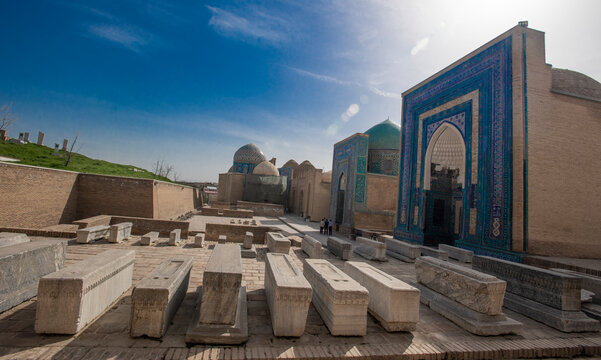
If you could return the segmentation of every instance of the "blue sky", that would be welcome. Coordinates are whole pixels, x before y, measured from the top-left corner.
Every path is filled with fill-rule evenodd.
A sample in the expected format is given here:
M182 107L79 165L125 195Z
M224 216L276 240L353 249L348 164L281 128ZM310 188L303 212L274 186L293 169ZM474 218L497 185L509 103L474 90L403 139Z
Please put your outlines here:
M49 147L80 132L80 152L89 156L151 169L157 159L173 165L180 180L216 181L218 173L227 171L237 148L252 141L259 146L268 158L277 157L279 166L292 157L299 162L308 159L319 168L331 169L333 143L389 118L400 124L401 93L525 19L532 28L546 32L547 61L554 66L579 71L601 81L601 22L597 21L601 10L600 1L389 1L385 0L295 1L80 1L0 1L2 52L0 59L0 104L12 103L12 111L19 117L8 135L29 131L35 140L38 130L44 130Z

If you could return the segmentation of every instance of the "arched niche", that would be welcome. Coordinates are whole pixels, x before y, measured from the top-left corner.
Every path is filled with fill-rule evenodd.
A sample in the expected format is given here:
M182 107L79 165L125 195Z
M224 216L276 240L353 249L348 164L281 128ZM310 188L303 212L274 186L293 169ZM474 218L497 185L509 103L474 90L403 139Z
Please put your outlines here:
M462 189L465 189L466 177L465 169L466 157L466 147L464 139L460 131L452 124L445 122L438 128L432 136L426 150L424 162L424 180L423 182L424 190L430 190L431 184L431 169L432 163L446 166L451 169L456 169L460 171L456 182L461 184Z

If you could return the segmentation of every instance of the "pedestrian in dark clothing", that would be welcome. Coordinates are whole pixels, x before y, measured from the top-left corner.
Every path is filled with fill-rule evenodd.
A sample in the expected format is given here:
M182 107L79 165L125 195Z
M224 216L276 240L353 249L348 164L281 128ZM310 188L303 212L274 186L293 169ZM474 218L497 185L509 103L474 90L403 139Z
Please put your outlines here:
M331 235L332 235L332 231L333 223L331 219L329 219L328 224L328 234Z

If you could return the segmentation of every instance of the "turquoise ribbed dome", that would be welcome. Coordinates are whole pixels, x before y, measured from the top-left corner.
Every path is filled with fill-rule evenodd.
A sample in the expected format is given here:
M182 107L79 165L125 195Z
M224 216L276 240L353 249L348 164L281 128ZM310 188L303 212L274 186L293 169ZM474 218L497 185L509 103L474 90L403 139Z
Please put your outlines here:
M364 133L369 135L369 149L393 149L400 150L400 126L393 122L388 119L384 121L375 125Z

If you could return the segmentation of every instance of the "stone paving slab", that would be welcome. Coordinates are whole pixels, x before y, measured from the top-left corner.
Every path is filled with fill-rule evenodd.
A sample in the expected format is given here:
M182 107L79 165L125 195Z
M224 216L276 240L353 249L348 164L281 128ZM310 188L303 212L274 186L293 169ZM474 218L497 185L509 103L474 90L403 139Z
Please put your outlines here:
M118 248L136 250L133 280L134 285L169 256L181 255L194 256L194 262L187 294L166 333L160 341L146 338L130 338L128 325L131 308L131 289L97 320L75 336L59 335L38 335L34 333L36 297L0 314L0 359L174 359L274 359L288 357L303 359L341 358L366 359L464 359L502 358L509 359L543 357L551 358L601 356L601 333L563 333L510 310L504 309L506 315L524 324L523 331L518 335L480 337L471 334L424 306L420 306L419 322L413 332L388 333L369 315L367 321L367 335L363 337L335 337L330 334L314 307L310 306L304 335L297 339L276 338L273 334L264 288L265 245L257 245L257 259L242 259L243 280L247 285L249 340L245 345L222 347L203 346L185 347L185 333L194 309L197 287L201 285L203 272L215 243L208 241L204 248L194 248L193 237L184 240L182 246L172 247L167 246L168 239L160 238L156 246L144 247L137 246L140 236L134 236L129 240L116 245L103 240L90 244L75 244L67 247L66 265L70 265L108 249ZM406 282L415 282L414 265L393 259L385 263L370 263L375 267ZM300 268L307 257L300 248L291 248L290 256ZM324 251L324 258L342 270L345 262Z

